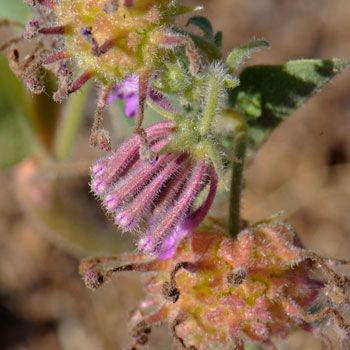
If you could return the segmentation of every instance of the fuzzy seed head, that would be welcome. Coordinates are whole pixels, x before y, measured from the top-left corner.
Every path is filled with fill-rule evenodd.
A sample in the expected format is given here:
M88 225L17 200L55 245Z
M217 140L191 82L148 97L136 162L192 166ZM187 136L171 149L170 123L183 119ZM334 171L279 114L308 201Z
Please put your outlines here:
M327 266L326 260L308 251L301 246L298 238L289 225L282 223L273 224L262 224L242 231L235 241L221 233L198 231L186 237L178 247L174 256L166 260L152 259L148 254L129 255L118 258L118 262L127 264L112 271L132 270L146 273L144 281L148 295L140 304L139 309L131 319L130 328L136 340L154 325L165 322L169 324L176 342L180 348L197 350L218 349L223 350L244 349L244 343L257 343L269 348L274 348L273 341L285 339L295 326L327 339L321 322L325 319L331 319L343 339L350 339L350 329L337 309L322 301L327 297L337 306L337 299L330 296L328 285L336 288L343 304L347 299L342 283L343 279ZM321 267L326 274L324 279L315 280L315 271ZM101 269L97 264L94 268ZM109 270L105 274L110 276Z
M146 70L153 71L161 66L165 50L158 45L164 33L163 27L170 26L170 0L123 1L99 0L62 0L57 3L57 24L68 28L65 37L65 48L67 55L75 57L79 65L83 71L87 70L106 83L113 84L140 70Z
M172 321L180 314L186 315L186 319L177 326L177 335L184 340L187 346L193 346L199 350L207 349L214 345L221 349L232 349L235 338L246 338L253 342L267 343L273 338L285 338L289 332L291 327L300 324L301 320L290 314L286 308L286 303L296 303L305 313L316 299L320 290L320 285L308 277L307 263L300 261L299 248L293 246L293 232L283 225L273 227L263 226L241 232L236 242L219 234L207 232L195 233L192 238L181 245L172 261L167 260L164 268L169 274L177 263L184 261L193 263L192 271L184 269L177 273L176 284L180 294L179 300L174 304L168 302L168 320ZM151 294L162 294L158 287L167 280L155 280L147 286ZM159 274L158 278L162 279L163 274Z

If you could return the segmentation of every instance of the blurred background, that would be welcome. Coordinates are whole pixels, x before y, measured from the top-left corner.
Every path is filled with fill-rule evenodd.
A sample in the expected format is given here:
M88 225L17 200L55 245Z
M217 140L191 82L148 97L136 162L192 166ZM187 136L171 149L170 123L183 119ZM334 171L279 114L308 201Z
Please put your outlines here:
M129 311L136 306L143 293L139 277L130 273L121 274L103 288L95 292L87 290L77 272L79 260L83 257L100 253L118 253L133 249L133 239L126 235L121 236L90 193L88 170L91 163L104 154L88 146L89 133L95 106L94 98L85 97L97 92L90 86L76 97L88 101L83 110L76 110L73 103L56 107L48 96L34 97L27 93L25 98L35 100L31 105L39 119L53 129L60 116L59 109L72 108L71 114L83 116L76 123L79 130L69 162L47 164L35 178L30 176L38 167L36 160L25 157L27 132L19 136L15 123L22 123L15 118L9 122L4 116L14 113L5 102L12 97L10 87L20 89L7 69L3 54L0 69L1 88L0 107L0 128L9 132L0 132L0 152L6 157L11 145L23 153L17 156L24 160L13 167L9 160L0 173L1 190L0 201L0 350L98 350L121 349L128 344L127 321ZM246 188L243 195L243 216L253 222L284 210L283 218L287 219L297 231L306 247L322 255L350 259L350 69L337 77L279 127L256 155L246 172ZM254 38L267 40L273 48L257 52L246 64L279 64L291 59L350 57L350 0L202 0L205 10L201 13L211 20L215 31L222 30L224 34L223 44L225 52ZM125 138L131 127L116 107L106 111L105 125L110 130L114 146ZM300 331L295 331L285 344L278 344L281 350L310 350L323 349L320 341ZM10 2L1 0L0 15L14 19L21 19L29 14L23 10L22 0ZM166 326L153 331L150 348L155 350L169 349L169 336ZM6 41L12 34L7 27L0 27L0 43ZM182 1L188 4L199 4L199 1ZM52 142L50 138L45 141L50 149Z

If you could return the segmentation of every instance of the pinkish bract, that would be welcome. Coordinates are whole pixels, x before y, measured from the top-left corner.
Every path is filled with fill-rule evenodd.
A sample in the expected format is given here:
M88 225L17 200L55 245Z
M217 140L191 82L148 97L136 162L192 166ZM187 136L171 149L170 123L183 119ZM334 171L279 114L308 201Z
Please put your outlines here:
M130 334L135 340L129 349L139 349L140 339L147 340L152 327L162 322L167 322L171 329L177 349L205 350L212 348L223 350L243 350L246 343L256 343L265 345L266 349L275 349L274 341L286 338L295 326L324 339L325 344L330 345L326 329L319 322L327 318L330 326L336 330L342 339L348 339L350 335L350 328L345 322L337 308L349 303L347 292L348 281L334 272L330 267L344 262L331 259L325 259L303 248L298 237L288 224L281 223L261 224L241 231L236 240L227 236L222 232L197 231L181 243L172 259L160 260L146 254L124 255L119 257L88 259L81 263L80 270L88 287L95 289L110 279L115 272L130 271L138 271L144 274L144 285L147 292L147 296L130 318ZM324 299L328 299L334 306L329 307ZM315 272L319 272L320 278L315 278ZM310 314L311 307L315 310Z

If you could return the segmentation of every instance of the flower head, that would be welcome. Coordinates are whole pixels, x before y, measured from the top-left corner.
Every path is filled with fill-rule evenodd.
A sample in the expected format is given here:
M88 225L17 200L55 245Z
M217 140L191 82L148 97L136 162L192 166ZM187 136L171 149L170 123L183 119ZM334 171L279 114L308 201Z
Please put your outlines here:
M194 230L202 221L209 210L215 196L218 176L223 183L224 153L220 151L220 144L215 137L214 120L222 109L226 96L224 85L228 74L221 64L216 63L207 67L200 75L202 82L203 96L201 109L183 115L163 96L151 89L149 93L149 103L156 111L172 120L153 124L137 137L133 137L114 152L94 165L92 169L92 190L102 199L106 208L115 215L117 224L126 230L141 228L143 233L138 242L139 250L158 254L160 258L165 259L172 256L181 240ZM121 95L124 87L128 94L132 83L128 81L123 86L119 86ZM208 191L205 201L199 194Z
M126 114L133 117L138 111L139 125L134 132L143 135L142 123L145 101L152 76L162 69L171 51L176 47L183 47L189 62L189 70L191 74L198 74L200 67L200 56L194 43L189 36L179 34L174 25L174 18L181 14L201 9L201 6L191 7L182 5L173 0L58 0L25 0L30 7L38 6L39 10L33 12L35 18L29 22L23 34L1 46L2 50L22 40L28 40L39 36L38 43L33 52L22 60L16 49L10 54L11 66L18 77L24 80L28 88L35 93L42 93L45 89L42 77L42 67L50 67L58 76L58 89L53 96L55 102L61 102L70 94L75 92L91 79L97 80L101 86L90 142L92 146L110 151L110 138L108 132L101 128L103 110L107 103L110 90L114 85L117 93L127 99ZM140 99L138 101L137 92L126 92L135 86L131 80L134 75L139 77L138 87ZM117 85L126 79L128 83ZM61 69L56 63L61 62ZM42 11L41 6L47 9Z
M138 136L132 137L111 154L97 162L92 168L92 177L91 188L102 199L106 209L114 215L116 223L125 230L130 230L141 228L145 230L139 241L139 248L143 251L157 254L164 259L171 257L174 253L179 242L199 225L207 213L215 196L217 184L217 176L209 159L195 159L185 152L161 152L169 142L174 131L174 123L170 121L164 121L152 125L145 130L149 141L149 147L142 144ZM198 203L199 195L204 191L209 188L206 199ZM147 157L149 153L160 154L152 160Z
M43 5L55 13L56 27L44 26L52 22L52 16L47 18L41 16L39 20L35 19L30 21L24 38L30 39L38 35L61 35L64 43L60 56L51 57L48 63L72 57L76 58L80 67L102 82L109 84L122 80L133 74L146 71L153 72L162 66L168 40L174 35L171 30L173 18L182 13L199 9L199 7L185 7L171 0L145 0L141 1L105 0L62 0L58 1L50 0L26 0L29 6ZM189 39L177 37L177 41L169 46L184 45L189 45Z
M338 306L348 302L344 287L344 279L328 267L337 260L324 259L302 247L298 238L289 225L282 223L259 225L242 231L236 240L228 237L221 233L199 231L186 238L177 249L175 256L171 259L161 261L144 254L115 258L116 267L106 269L105 262L112 263L114 258L98 259L98 264L94 259L84 261L81 265L81 272L89 281L89 286L95 288L97 278L100 285L111 277L113 272L131 270L151 273L146 275L145 285L148 295L131 318L131 333L135 338L135 350L141 337L147 337L153 325L166 320L169 323L179 349L207 350L213 348L222 350L243 349L246 342L263 344L268 349L275 349L273 342L287 337L293 327L298 327L327 339L320 321L328 318L333 320L336 328L344 339L350 337L350 329L337 309L323 304L325 297ZM317 269L325 274L325 278L317 280L313 277ZM91 282L91 271L96 271L96 278Z

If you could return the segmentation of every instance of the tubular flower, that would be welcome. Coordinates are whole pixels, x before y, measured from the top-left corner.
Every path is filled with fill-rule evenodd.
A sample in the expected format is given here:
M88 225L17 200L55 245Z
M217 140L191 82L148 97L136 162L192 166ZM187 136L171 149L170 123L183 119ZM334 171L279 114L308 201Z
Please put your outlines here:
M215 196L218 178L223 182L224 155L220 150L220 144L215 138L213 130L214 120L220 113L226 97L224 86L227 75L226 70L218 63L214 63L198 75L203 81L202 87L202 105L200 110L183 115L163 96L150 89L148 102L151 107L171 120L154 124L145 130L146 143L144 138L133 137L110 155L96 163L92 169L92 190L101 198L107 210L115 215L117 224L127 230L140 228L143 233L138 242L139 249L144 252L156 254L162 259L170 258L174 253L179 242L196 228L202 221L208 212ZM199 202L203 197L201 193L208 190L206 200Z
M116 223L123 229L128 230L142 228L146 231L139 241L139 248L145 252L158 254L160 258L165 259L173 255L180 240L191 232L201 223L208 211L215 196L217 185L217 178L216 173L209 159L203 158L195 159L185 152L161 152L170 141L175 128L173 121L163 121L150 126L145 130L149 142L149 148L142 145L142 140L137 136L132 137L111 154L95 163L91 170L92 175L91 188L102 199L106 209L114 215ZM198 203L198 196L208 187L209 189L206 199L202 203ZM152 155L161 153L155 157Z
M325 297L339 306L349 303L345 293L346 280L334 272L329 266L345 262L320 257L302 247L298 238L289 225L282 223L274 224L263 224L243 230L235 240L220 233L208 232L197 232L183 240L172 259L164 260L155 259L146 254L126 255L119 257L87 259L81 263L80 270L88 287L97 288L110 278L114 272L127 271L139 271L145 273L144 285L148 295L140 304L139 308L132 316L130 322L131 335L136 339L130 348L135 350L146 343L152 326L164 321L169 322L178 349L204 350L211 349L230 350L234 349L243 350L246 343L256 343L264 345L266 349L275 349L273 341L286 338L293 327L297 327L322 337L329 342L320 321L330 318L343 339L350 337L350 329L337 309L322 305ZM324 274L324 279L315 280L311 275L315 275L316 270Z

